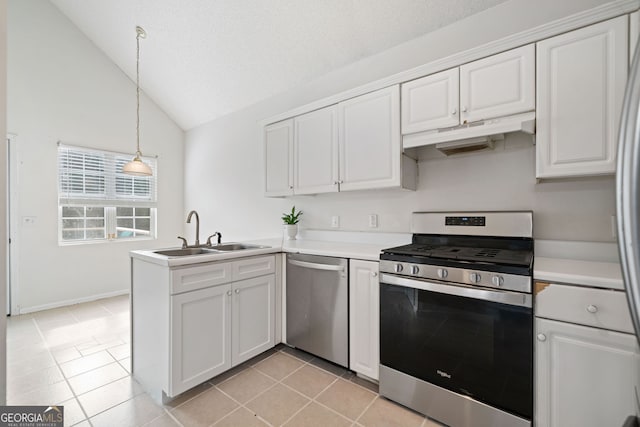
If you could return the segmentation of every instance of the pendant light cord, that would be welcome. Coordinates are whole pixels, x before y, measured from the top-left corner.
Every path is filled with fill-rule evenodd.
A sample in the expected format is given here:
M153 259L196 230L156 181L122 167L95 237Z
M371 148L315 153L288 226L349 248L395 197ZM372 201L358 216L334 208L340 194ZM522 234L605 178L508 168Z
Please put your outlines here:
M139 140L140 142L140 97L139 74L139 66L140 46L141 28L137 26L136 30L137 34L136 39L137 44L136 51L136 84L137 90L136 94L137 98L136 124L137 150L136 155L141 156Z

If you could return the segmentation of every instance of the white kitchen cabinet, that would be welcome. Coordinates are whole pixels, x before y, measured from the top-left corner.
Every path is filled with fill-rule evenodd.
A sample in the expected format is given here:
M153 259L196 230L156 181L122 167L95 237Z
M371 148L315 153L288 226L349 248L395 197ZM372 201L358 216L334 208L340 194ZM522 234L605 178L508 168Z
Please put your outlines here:
M402 135L445 128L467 123L532 111L535 109L535 46L531 44L475 61L464 65L402 84Z
M231 297L231 286L227 284L184 293L176 295L171 298L171 315L170 364L171 370L169 388L174 396L181 393L231 368L231 313L229 301Z
M588 427L621 426L628 415L636 414L635 398L639 381L640 354L635 336L601 329L538 318L535 322L536 335L535 360L536 383L535 388L535 418L537 427L556 427L575 426Z
M399 86L396 85L338 103L340 160L339 165L340 191L395 187L403 186L403 164L400 129L400 97Z
M640 35L640 11L636 11L629 15L629 61L630 67L633 60L638 39Z
M170 267L134 258L132 264L132 358L133 375L157 402L173 397L275 346L277 316L276 279L282 276L275 264L280 255L262 255L232 260Z
M535 110L535 46L531 44L498 54L466 64L460 67L460 123L467 123Z
M379 362L379 262L357 260L351 259L349 269L350 287L349 292L350 308L349 312L350 360L350 369L371 379L378 380Z
M265 196L285 196L293 194L293 139L294 135L293 120L289 119L266 126L264 132L265 174Z
M628 16L623 16L554 37L537 43L537 100L536 177L541 178L568 177L609 174L615 173L616 164L617 130L621 111L628 68Z
M232 289L233 293L232 300L232 329L231 344L232 354L231 358L233 367L275 346L274 338L275 322L275 275L270 275L249 279L233 283Z
M408 134L428 130L455 126L459 124L459 68L454 68L402 84L402 134Z
M310 194L332 192L338 192L338 133L337 106L333 105L294 118L294 194Z

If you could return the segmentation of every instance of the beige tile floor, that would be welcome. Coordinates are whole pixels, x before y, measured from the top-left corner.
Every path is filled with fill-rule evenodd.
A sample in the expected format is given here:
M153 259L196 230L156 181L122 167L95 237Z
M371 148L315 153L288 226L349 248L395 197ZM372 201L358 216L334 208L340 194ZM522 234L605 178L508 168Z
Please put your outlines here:
M7 335L7 388L8 404L64 405L66 425L106 427L149 426L159 427L168 426L301 426L401 426L430 427L440 425L377 395L377 385L358 378L351 372L305 353L281 345L193 389L166 405L157 405L130 375L129 305L127 295L61 308L8 318Z

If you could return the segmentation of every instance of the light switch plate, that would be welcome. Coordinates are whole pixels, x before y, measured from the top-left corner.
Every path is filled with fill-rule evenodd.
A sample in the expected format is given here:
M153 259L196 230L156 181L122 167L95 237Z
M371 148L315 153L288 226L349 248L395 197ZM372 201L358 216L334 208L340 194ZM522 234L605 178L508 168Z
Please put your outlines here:
M368 217L369 227L372 228L377 228L378 226L378 218L376 214L370 214Z
M334 228L339 228L340 225L339 216L332 216L331 221L331 227Z

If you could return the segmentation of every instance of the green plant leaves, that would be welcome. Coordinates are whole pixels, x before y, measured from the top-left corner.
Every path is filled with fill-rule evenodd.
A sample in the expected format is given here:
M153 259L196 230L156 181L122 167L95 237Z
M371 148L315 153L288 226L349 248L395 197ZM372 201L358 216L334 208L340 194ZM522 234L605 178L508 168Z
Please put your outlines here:
M285 224L291 225L296 224L298 223L303 212L301 211L295 212L295 206L293 206L291 210L291 213L283 213L282 219Z

